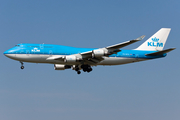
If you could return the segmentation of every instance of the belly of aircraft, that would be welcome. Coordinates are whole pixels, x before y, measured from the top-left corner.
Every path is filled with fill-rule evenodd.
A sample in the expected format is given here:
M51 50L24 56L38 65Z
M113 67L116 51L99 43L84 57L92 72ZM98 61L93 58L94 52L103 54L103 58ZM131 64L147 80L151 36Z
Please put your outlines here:
M105 57L103 61L102 61L97 65L118 65L130 63L136 62L139 60L136 58L132 58L118 57Z
M10 54L6 57L8 57L12 59L24 62L42 63L58 64L68 64L70 65L73 64L71 65L76 64L80 64L80 62L72 63L70 64L60 60L48 60L46 59L53 56L51 55L47 55L37 54ZM105 57L103 58L105 59L100 62L96 64L99 65L118 65L130 63L141 61L145 60L143 59L132 58L118 57ZM52 55L54 56L55 56L57 55Z

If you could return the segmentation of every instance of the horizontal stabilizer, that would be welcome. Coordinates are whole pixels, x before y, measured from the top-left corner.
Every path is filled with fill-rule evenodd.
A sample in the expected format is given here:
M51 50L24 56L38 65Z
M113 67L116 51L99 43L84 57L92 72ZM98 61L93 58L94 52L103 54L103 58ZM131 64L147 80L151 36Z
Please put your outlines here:
M156 52L148 54L144 54L147 56L154 56L161 55L165 53L167 53L177 48L171 48L169 49L168 49Z

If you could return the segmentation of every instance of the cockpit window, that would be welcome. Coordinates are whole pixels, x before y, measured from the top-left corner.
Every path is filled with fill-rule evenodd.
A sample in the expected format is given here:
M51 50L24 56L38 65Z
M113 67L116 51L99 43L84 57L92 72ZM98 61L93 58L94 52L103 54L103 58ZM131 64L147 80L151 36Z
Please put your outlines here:
M15 45L16 47L20 47L20 45Z

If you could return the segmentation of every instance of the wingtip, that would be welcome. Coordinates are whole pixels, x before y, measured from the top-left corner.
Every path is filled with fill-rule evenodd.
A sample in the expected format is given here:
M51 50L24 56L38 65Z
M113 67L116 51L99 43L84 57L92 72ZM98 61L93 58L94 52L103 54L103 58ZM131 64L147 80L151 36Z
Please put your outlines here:
M141 40L146 36L144 35L141 36L136 39L137 40Z
M170 48L171 50L175 50L177 48Z

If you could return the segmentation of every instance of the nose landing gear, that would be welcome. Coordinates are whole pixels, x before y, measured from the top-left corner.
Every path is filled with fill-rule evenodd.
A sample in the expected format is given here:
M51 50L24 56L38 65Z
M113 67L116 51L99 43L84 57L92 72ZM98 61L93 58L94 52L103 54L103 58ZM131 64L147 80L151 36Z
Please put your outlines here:
M21 65L21 67L19 68L24 69L23 62L20 61Z

